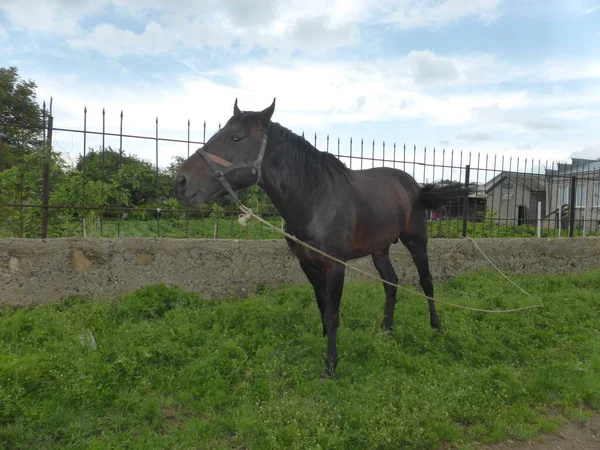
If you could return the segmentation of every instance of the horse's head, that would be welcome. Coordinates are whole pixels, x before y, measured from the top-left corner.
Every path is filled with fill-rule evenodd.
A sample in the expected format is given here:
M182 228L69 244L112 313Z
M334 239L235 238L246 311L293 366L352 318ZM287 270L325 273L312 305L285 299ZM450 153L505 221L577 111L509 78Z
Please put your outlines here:
M262 111L247 111L242 113L238 107L236 98L234 105L233 115L222 128L182 164L174 180L176 195L189 205L199 208L207 202L222 198L228 193L248 187L258 182L261 175L261 165L267 142L267 128L275 108L275 98L271 105Z

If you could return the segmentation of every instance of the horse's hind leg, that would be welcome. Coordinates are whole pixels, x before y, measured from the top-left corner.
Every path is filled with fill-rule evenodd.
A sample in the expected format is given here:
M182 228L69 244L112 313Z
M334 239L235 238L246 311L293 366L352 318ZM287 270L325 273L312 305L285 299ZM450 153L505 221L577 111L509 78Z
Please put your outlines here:
M441 328L441 323L435 307L435 303L432 299L434 298L434 290L432 278L430 271L427 250L427 238L419 236L407 236L400 239L409 251L416 266L420 280L420 284L425 294L428 298L428 302L430 317L430 323L433 328L439 331Z
M384 250L373 254L372 257L373 262L378 272L382 279L391 283L397 284L398 278L390 259L389 254L389 247ZM385 308L382 326L385 331L391 331L393 327L397 288L386 283L383 283L386 296Z

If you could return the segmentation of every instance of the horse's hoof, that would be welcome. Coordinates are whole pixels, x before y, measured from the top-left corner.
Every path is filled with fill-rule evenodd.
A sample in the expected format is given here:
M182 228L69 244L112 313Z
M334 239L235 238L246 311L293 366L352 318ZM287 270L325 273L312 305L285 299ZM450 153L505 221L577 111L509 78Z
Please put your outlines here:
M383 321L382 323L381 321L380 326L382 330L385 334L390 334L393 330L393 325L386 325Z

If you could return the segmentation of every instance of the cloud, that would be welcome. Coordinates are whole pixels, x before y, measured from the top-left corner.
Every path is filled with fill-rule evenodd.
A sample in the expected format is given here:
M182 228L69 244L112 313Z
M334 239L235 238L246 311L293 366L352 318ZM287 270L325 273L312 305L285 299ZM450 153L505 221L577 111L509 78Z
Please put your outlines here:
M81 20L102 10L107 2L103 0L21 0L13 2L3 2L0 9L16 27L28 29L38 32L53 34L63 36L71 36L81 32L79 24Z
M566 130L569 126L564 122L560 122L549 117L534 107L524 107L522 104L514 107L507 107L498 103L494 103L484 107L476 107L471 110L473 117L476 117L480 126L484 124L492 129L516 132L519 131L529 134L537 134L541 132L554 132Z
M421 28L439 28L459 21L466 18L474 18L485 23L494 22L500 15L500 6L504 0L400 0L387 2L388 13L382 21L394 25L397 29L406 30Z
M270 0L258 2L249 2L242 0L174 0L167 2L151 0L143 2L136 0L83 0L79 2L72 0L24 0L0 6L0 11L5 12L12 23L20 28L49 33L68 38L68 44L77 49L92 50L109 57L119 57L132 54L155 55L167 53L174 49L221 48L231 48L234 43L243 49L264 48L275 50L305 49L319 51L346 45L354 41L358 24L369 18L370 3L365 0L356 0L325 2L318 0ZM83 19L97 17L99 13L112 10L119 11L114 18L125 19L135 26L141 24L146 27L142 30L122 28L123 20L106 22L106 16L102 16L104 22L97 25L90 32L81 28Z
M595 159L600 159L600 142L587 146L578 151L572 153L571 156L572 158Z
M106 24L102 24L95 27L85 38L73 39L68 39L67 43L75 49L94 50L109 57L119 57L129 53L141 55L157 55L169 52L176 48L177 40L175 36L168 33L158 24L154 22L150 22L141 34L136 34L131 31L118 29L112 25Z
M427 49L426 51L411 51L406 58L406 62L408 65L408 70L416 84L423 85L442 83L447 83L457 81L461 76L450 58L442 58L435 55Z
M480 132L476 133L466 133L457 135L457 139L458 139L470 142L479 142L488 141L492 140L492 135L488 133L483 132Z
M585 14L589 14L595 12L595 11L600 10L600 4L597 5L592 7L585 10L584 13Z

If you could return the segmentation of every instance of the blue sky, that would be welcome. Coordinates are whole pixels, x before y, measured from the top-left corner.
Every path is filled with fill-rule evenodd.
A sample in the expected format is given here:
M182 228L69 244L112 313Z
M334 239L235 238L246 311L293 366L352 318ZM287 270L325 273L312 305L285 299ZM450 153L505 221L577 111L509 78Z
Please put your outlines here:
M235 97L243 110L262 109L278 98L274 119L297 132L317 133L319 149L327 134L342 141L342 153L347 153L349 137L363 138L381 152L381 143L425 147L430 158L432 148L512 157L568 161L573 155L600 159L600 0L511 1L507 0L288 0L247 1L243 0L146 0L1 0L0 5L0 65L18 67L22 77L36 81L40 101L53 97L57 126L82 127L82 107L88 106L88 128L100 129L102 107L107 109L107 129L117 131L119 110L125 111L125 133L153 133L157 115L161 136L186 138L188 117L192 123L192 138L202 138L201 123L206 119L209 134L230 117ZM57 146L74 156L83 148L79 136L59 132ZM147 142L124 142L125 149L151 159L155 148ZM184 146L160 145L161 164L167 164L171 156L188 152Z

